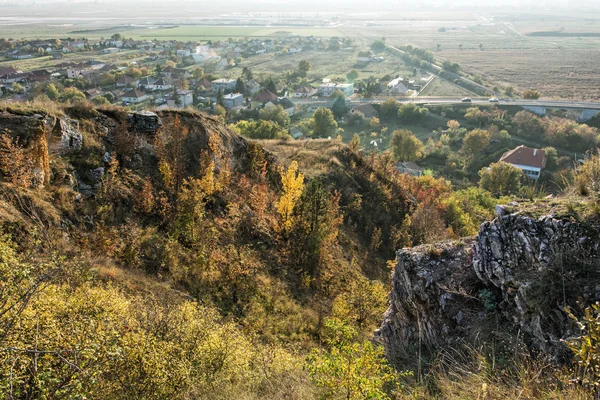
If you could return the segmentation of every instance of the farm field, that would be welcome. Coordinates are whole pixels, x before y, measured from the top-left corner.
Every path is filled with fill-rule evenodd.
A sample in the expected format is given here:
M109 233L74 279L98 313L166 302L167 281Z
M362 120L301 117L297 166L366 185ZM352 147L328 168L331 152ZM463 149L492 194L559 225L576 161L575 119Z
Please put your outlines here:
M471 72L479 72L484 80L500 86L513 86L519 90L534 88L539 90L544 97L556 97L589 100L600 100L600 48L586 50L563 49L559 50L522 50L517 52L503 50L481 51L463 51L457 50L441 52L445 57L462 65L465 70Z

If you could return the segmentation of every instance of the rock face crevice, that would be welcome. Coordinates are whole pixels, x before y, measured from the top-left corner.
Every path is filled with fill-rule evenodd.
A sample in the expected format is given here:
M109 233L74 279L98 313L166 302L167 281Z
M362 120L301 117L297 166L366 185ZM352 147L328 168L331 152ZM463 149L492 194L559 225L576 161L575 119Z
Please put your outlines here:
M389 296L390 304L381 327L375 334L375 338L386 346L387 354L393 362L403 358L412 347L423 346L430 350L451 346L458 342L471 343L485 335L485 321L492 317L497 323L495 329L519 332L531 347L555 355L564 350L561 340L573 334L575 328L564 312L564 306L576 307L600 300L600 226L591 222L580 222L548 216L536 218L518 214L506 214L503 209L494 221L484 223L476 237L459 243L442 243L400 250L397 254L397 262L392 278L392 289Z

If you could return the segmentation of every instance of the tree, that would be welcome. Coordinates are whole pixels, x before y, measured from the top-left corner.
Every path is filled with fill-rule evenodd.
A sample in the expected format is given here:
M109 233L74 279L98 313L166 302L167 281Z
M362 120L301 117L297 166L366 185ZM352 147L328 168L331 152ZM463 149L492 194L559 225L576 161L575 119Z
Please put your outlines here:
M467 157L472 158L480 153L490 142L491 136L489 132L485 130L480 129L476 129L467 133L463 141L462 151Z
M251 69L247 67L244 67L242 71L242 77L247 81L252 80L253 78L253 73Z
M405 130L395 130L392 135L391 143L394 154L399 161L413 161L417 160L422 156L423 148L423 144L411 131Z
M80 100L82 101L87 99L85 96L81 91L74 87L69 87L65 89L64 89L61 97L63 102L72 102Z
M111 103L103 96L96 96L98 97L94 97L91 101L94 105L99 106L105 105L109 105Z
M198 67L194 69L192 73L192 77L197 80L199 80L203 78L204 76L204 70L202 67Z
M14 92L19 93L23 93L24 89L22 85L20 83L16 82L15 82L11 84L11 90Z
M280 127L285 128L289 127L291 120L289 115L280 104L275 106L271 106L265 107L259 110L259 119L264 120L271 121L279 125Z
M398 111L400 104L394 99L388 99L381 103L380 110L380 115L383 120L390 121L398 116Z
M371 49L376 52L380 52L384 51L386 47L385 40L386 39L381 39L377 40L371 44Z
M311 64L307 61L306 60L302 60L299 62L298 69L302 77L306 77L311 68Z
M336 97L332 105L332 111L335 116L335 117L340 118L342 117L348 112L348 108L344 97L343 96L340 96Z
M358 78L359 74L359 73L356 69L352 69L346 76L347 80L351 82L353 82Z
M102 95L111 103L114 102L115 98L114 94L110 92L108 92Z
M281 218L281 228L283 233L286 234L290 232L293 225L293 211L303 191L304 185L304 175L298 172L298 163L293 160L287 170L280 168L280 174L283 192L276 204L276 208Z
M272 91L271 92L276 94L277 93L277 89L275 84L272 79L269 79L265 86L266 90Z
M241 78L238 78L236 81L235 87L234 91L237 93L245 93L245 87L244 83Z
M335 299L333 306L332 314L344 321L348 321L360 331L369 331L373 330L379 322L379 318L385 311L387 307L387 292L383 285L377 281L372 281L362 278L352 282L346 291Z
M355 132L350 143L349 144L350 149L355 152L357 152L360 148L361 143L360 136L356 133Z
M223 107L225 107L224 99L224 95L222 89L220 88L219 87L216 98L217 105L219 105Z
M58 90L54 84L53 83L49 83L47 87L45 92L49 99L50 98L52 100L57 100L59 96L60 95Z
M333 135L336 131L338 129L338 125L334 118L332 111L326 108L320 107L314 113L312 118L313 120L313 134L318 137L327 137Z
M343 398L348 400L371 399L392 399L385 390L385 385L397 382L398 378L393 369L385 359L383 347L376 347L368 340L359 340L357 330L336 318L328 318L325 322L325 338L327 350L313 349L307 359L307 367L311 379L316 385L325 389L329 398Z
M554 147L550 147L550 146L543 149L545 153L546 159L546 168L551 171L555 170L558 166L558 162L559 156L557 151Z
M398 116L401 122L406 122L404 123L412 122L416 122L421 120L428 114L428 109L424 107L422 108L413 103L406 103L401 105L398 110Z
M459 64L454 62L454 63L448 60L447 60L443 62L442 66L444 70L457 74L458 74L460 70L460 66Z
M291 139L291 137L287 130L286 130L276 123L270 120L261 120L259 121L241 121L236 124L231 126L232 129L243 136L254 139Z
M454 120L450 120L447 122L447 126L451 133L456 133L460 127L460 123L458 121Z
M511 86L510 86L505 89L505 94L510 97L512 97L515 93L515 89Z
M526 99L532 99L536 100L540 98L541 94L538 90L530 89L523 91L523 98Z
M498 162L490 165L489 168L484 168L479 171L480 181L480 186L496 196L508 195L517 193L521 186L521 179L523 174L521 170L513 165L505 162Z

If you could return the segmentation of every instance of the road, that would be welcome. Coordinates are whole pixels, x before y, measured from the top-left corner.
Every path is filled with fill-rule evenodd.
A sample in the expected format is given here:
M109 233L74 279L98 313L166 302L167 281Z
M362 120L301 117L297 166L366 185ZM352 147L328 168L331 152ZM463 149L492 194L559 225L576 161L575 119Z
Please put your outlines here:
M524 99L506 100L501 100L496 103L490 103L488 98L480 98L472 97L470 102L463 102L461 98L433 97L399 97L394 99L401 103L415 103L423 105L435 105L439 104L460 105L466 105L470 104L481 105L489 105L493 104L498 105L541 107L550 108L571 109L586 110L584 109L600 110L600 102L569 101L567 100L528 100ZM296 104L303 104L328 107L332 106L332 99L291 99ZM372 98L351 99L347 102L351 105L370 104L377 104L394 97L374 97Z

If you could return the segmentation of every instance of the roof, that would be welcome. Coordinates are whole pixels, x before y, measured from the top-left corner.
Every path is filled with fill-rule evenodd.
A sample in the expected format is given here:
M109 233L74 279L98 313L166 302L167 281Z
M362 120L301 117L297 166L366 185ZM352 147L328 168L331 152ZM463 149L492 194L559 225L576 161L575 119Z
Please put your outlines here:
M501 161L513 164L535 167L540 169L544 168L546 164L546 160L545 151L540 149L531 148L521 145L514 149L503 154L500 160Z
M358 112L366 116L369 115L378 115L377 110L370 104L361 104L363 105L358 105L353 108L354 112Z
M177 94L181 95L185 95L193 93L193 91L191 90L177 90Z
M279 105L280 105L285 109L294 108L294 104L288 98L284 97L283 98L279 98L272 103Z
M145 93L140 91L136 89L132 89L124 94L123 97L126 97L133 98L131 97L140 98L145 96Z
M372 57L372 53L369 51L363 51L359 52L357 57L370 57L368 58Z
M310 86L299 86L301 87L297 87L295 90L296 93L309 94L315 92L316 90L314 87Z
M0 67L0 76L4 75L17 73L17 70L12 67Z
M233 93L225 95L224 94L224 99L233 99L241 97L243 97L243 95L239 93Z
M265 89L266 90L262 90L256 94L255 99L256 101L263 102L273 101L277 100L277 95L276 95L270 91Z

